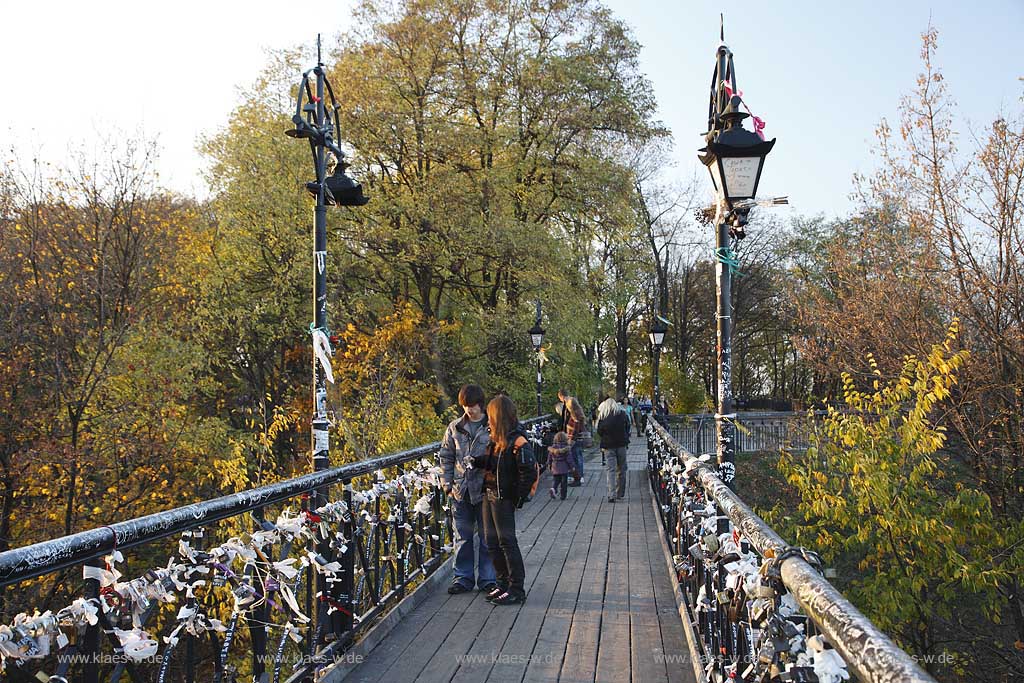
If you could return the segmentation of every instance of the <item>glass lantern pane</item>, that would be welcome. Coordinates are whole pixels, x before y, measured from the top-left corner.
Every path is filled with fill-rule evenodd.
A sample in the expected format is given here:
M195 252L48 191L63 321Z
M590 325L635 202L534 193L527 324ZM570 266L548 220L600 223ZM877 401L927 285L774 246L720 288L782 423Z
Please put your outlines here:
M725 157L721 159L726 181L726 187L730 199L753 198L761 157Z
M720 193L722 190L722 184L720 174L719 166L717 161L713 161L708 167L710 171L716 194Z
M531 337L532 343L535 348L541 346L543 339L543 335L537 334L532 334Z

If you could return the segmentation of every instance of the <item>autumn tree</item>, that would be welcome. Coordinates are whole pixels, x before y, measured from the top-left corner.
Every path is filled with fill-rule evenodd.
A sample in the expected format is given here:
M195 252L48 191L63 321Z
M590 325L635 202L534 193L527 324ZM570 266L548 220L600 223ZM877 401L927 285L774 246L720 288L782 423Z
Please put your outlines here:
M347 247L366 261L379 291L410 298L428 320L455 319L467 312L490 326L473 328L480 336L461 339L488 361L482 368L488 379L504 386L516 371L503 365L510 351L518 356L516 367L527 365L525 342L508 347L506 319L526 320L527 302L541 297L552 312L586 286L571 252L590 251L598 213L614 201L619 174L607 151L614 140L655 134L650 86L637 71L638 46L619 21L595 3L583 0L547 5L428 1L400 3L392 9L367 1L360 8L361 31L347 40L334 69L344 107L343 130L357 153L357 166L379 200L369 206L364 227L345 236ZM592 325L580 328L582 302L557 321L565 342L586 352L595 332Z
M857 215L820 233L818 256L803 269L799 293L802 352L822 370L851 365L856 377L869 378L871 370L856 362L858 354L870 349L884 378L898 376L905 355L924 356L954 316L961 318L962 342L971 354L940 423L949 431L949 448L959 466L963 483L987 495L996 524L1012 530L1024 514L1024 481L1019 459L1024 447L1022 364L1024 360L1024 290L1021 285L1022 258L1019 225L1022 219L1024 167L1024 122L1018 101L1014 114L1002 114L982 130L967 137L959 132L954 107L936 62L937 32L930 28L923 36L921 55L923 70L914 89L901 103L899 126L894 129L884 122L879 126L880 170L857 179L864 205ZM1021 671L1021 650L992 646L996 617L980 621L967 609L950 615L960 631L972 638L977 654L1003 671ZM1002 612L998 619L1012 627L1015 642L1024 644L1024 608L1018 571L998 575ZM1001 563L1014 561L1017 541L1007 540L1008 546L992 551Z
M845 593L884 631L893 634L903 647L922 657L923 666L951 681L983 667L994 680L1008 680L1021 674L1019 658L998 622L1011 601L1002 587L1016 580L1024 564L1024 522L1000 520L993 500L980 488L964 483L955 457L948 449L943 415L956 391L970 353L956 350L958 326L954 323L945 341L922 358L909 356L896 377L888 380L869 355L872 378L868 387L848 374L843 375L842 410L832 408L805 454L784 456L781 468L799 492L799 524L787 524L797 541L822 551L831 562L855 564L841 579ZM988 637L981 637L979 630L987 622Z
M0 532L4 546L19 546L201 500L245 483L229 451L227 423L196 408L212 388L206 377L206 352L196 341L187 316L192 291L179 266L182 248L195 234L199 219L195 202L168 195L156 189L151 145L141 140L109 145L106 158L72 155L59 174L42 162L14 166L5 181L0 229L0 310L3 318L0 365L4 388L0 391ZM53 600L63 577L57 576L45 594Z

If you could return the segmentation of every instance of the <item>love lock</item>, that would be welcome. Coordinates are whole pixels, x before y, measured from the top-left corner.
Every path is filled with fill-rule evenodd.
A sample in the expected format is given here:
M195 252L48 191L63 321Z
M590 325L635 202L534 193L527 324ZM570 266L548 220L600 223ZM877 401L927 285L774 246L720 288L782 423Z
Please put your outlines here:
M799 557L813 567L819 574L823 574L824 568L823 560L816 552L800 547L789 547L773 558L769 560L761 567L762 577L779 595L785 594L787 590L783 582L781 574L781 567L785 560L791 557Z
M692 577L694 573L694 568L686 556L676 555L673 558L673 565L678 581L682 582Z
M760 628L768 618L773 605L770 600L763 598L756 598L751 604L749 612L751 623Z
M697 562L703 562L705 558L704 552L699 543L695 543L688 548L689 555Z
M819 679L812 667L800 667L794 666L788 670L780 673L777 679L781 683L819 683Z
M707 551L708 554L713 556L720 549L720 543L718 537L713 534L707 534L702 538L702 542Z
M777 594L775 590L765 577L761 577L758 582L758 585L753 593L753 597L771 600L777 596Z
M726 609L726 614L729 621L733 623L739 623L742 619L744 609L746 605L746 596L741 586L734 592Z

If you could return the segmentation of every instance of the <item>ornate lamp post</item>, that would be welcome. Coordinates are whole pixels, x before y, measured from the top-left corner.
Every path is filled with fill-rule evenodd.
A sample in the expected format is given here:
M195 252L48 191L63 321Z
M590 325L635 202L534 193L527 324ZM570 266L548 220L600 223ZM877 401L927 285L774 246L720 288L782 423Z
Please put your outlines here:
M316 180L306 183L306 188L315 197L314 230L314 262L313 305L314 321L310 327L314 351L312 364L313 386L312 448L314 472L329 468L329 421L327 407L327 381L334 382L330 361L331 351L327 320L326 263L326 206L362 206L368 202L359 183L345 175L345 155L337 144L340 139L339 108L325 73L321 55L320 35L317 36L318 66L303 73L298 92L295 113L292 119L295 127L284 132L291 137L309 140ZM342 593L331 592L341 603L350 603L352 591L351 562L345 562L348 567L340 589ZM347 614L338 609L334 630L339 633L352 627L351 610ZM318 490L311 504L314 510L326 503L326 491ZM317 578L318 594L327 597L328 588L322 575ZM327 152L335 158L333 174L327 177ZM317 622L322 624L327 612L322 600ZM325 541L317 551L326 557L331 551ZM324 98L329 98L329 109ZM318 627L319 632L324 633L325 629Z
M539 300L536 305L536 318L533 326L528 332L531 339L531 343L536 355L537 370L536 379L536 387L537 415L542 415L542 374L541 349L544 337L545 331L541 324L541 303Z
M716 231L718 396L716 418L717 453L720 473L723 481L730 484L735 475L735 416L731 386L731 345L732 323L731 278L737 263L731 240L742 240L749 210L757 203L755 198L765 158L774 146L775 140L765 141L761 130L765 124L754 116L755 133L744 129L742 121L750 115L740 109L744 107L737 85L732 53L724 43L724 28L721 43L717 51L709 111L709 129L700 159L709 170L716 193L715 227ZM785 203L784 197L771 203Z
M333 381L330 363L330 343L327 331L326 261L326 207L331 205L346 206L362 206L368 202L359 183L345 175L345 155L337 145L340 134L337 105L332 88L327 80L320 53L320 39L318 35L318 65L311 70L304 72L299 88L295 113L292 120L296 128L285 131L288 136L308 139L313 160L316 180L306 183L306 188L316 199L314 219L314 278L313 297L314 319L311 329L314 338L313 381L313 418L312 439L314 470L319 471L329 466L329 424L326 407L326 380ZM327 151L335 157L335 166L332 175L327 177ZM330 111L325 105L325 95L330 98Z

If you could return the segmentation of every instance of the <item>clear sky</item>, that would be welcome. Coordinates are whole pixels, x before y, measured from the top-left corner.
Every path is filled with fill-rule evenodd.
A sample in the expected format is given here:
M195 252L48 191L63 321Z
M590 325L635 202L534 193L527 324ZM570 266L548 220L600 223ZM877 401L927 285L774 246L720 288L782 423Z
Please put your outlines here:
M767 122L766 134L779 140L765 166L761 195L788 194L797 212L842 215L850 209L851 174L873 167L874 128L883 116L895 124L898 99L912 89L919 66L920 35L931 21L940 31L939 61L962 114L979 129L1002 108L1019 110L1024 72L1024 0L896 0L891 2L782 0L774 3L634 0L605 0L615 13L632 27L643 46L642 67L654 85L662 119L675 134L677 165L668 172L684 180L696 173L711 188L694 155L706 124L707 94L718 36L718 12L725 11L725 40L735 54L738 83L751 109ZM237 103L236 86L251 82L265 62L265 49L312 43L318 30L330 36L347 27L352 0L305 5L259 0L179 0L163 3L116 0L54 0L39 3L5 2L0 21L0 141L4 150L14 144L24 156L40 150L43 157L57 162L69 145L95 146L98 134L117 130L157 136L162 147L161 182L176 190L203 195L206 191L198 172L202 161L194 149L197 136L217 129ZM327 8L321 21L311 15L315 6Z

